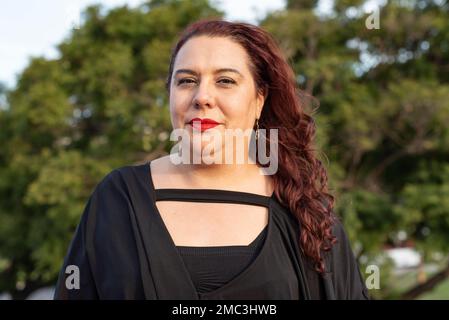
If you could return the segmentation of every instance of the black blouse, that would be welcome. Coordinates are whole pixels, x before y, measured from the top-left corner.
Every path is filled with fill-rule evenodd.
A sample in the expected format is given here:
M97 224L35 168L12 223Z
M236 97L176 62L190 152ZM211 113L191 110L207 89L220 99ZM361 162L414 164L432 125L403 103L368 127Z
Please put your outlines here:
M325 255L327 273L322 276L315 271L299 249L298 241L300 226L291 213L277 201L274 195L267 197L250 193L222 190L200 189L154 189L151 176L150 163L140 165L122 167L111 172L99 183L88 201L64 261L56 287L55 299L219 299L368 299L368 294L341 223L335 223L333 231L339 242ZM202 293L197 291L189 270L168 231L154 202L170 200L251 204L268 207L269 214L266 235L259 252L244 269L229 281L215 289ZM73 265L79 268L80 288L68 289L65 281L70 275L66 268Z
M257 256L263 243L267 229L266 226L261 233L247 246L242 245L222 246L207 246L203 247L193 246L176 246L181 255L198 293L205 293L217 289L230 281L244 270Z

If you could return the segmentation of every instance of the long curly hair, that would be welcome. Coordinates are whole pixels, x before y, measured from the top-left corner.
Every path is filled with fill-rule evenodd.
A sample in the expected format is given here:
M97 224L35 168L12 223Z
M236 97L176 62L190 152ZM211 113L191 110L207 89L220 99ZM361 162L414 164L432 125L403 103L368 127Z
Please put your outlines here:
M169 93L175 59L180 49L190 38L203 35L213 37L226 37L241 45L247 52L249 59L249 67L256 85L256 89L266 94L266 98L259 121L259 128L264 128L268 133L271 128L278 128L278 170L273 176L275 196L282 205L289 208L301 226L298 238L299 248L312 263L316 271L320 273L325 273L325 265L323 257L323 251L329 251L337 239L332 233L332 227L336 218L333 212L334 198L328 191L327 184L327 172L321 161L315 156L314 141L316 126L313 117L306 113L302 97L307 95L296 86L296 79L293 71L273 37L263 29L254 25L246 23L237 23L216 19L203 19L191 24L184 29L172 50L168 75L165 85ZM266 150L270 153L268 142Z

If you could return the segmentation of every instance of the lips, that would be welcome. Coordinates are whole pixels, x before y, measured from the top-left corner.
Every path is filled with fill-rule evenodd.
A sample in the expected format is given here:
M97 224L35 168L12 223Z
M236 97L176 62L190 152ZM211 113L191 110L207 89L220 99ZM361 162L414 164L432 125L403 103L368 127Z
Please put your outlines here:
M217 122L211 119L205 118L204 119L198 118L194 118L189 122L188 123L194 128L198 130L203 131L210 129L220 124L220 123Z

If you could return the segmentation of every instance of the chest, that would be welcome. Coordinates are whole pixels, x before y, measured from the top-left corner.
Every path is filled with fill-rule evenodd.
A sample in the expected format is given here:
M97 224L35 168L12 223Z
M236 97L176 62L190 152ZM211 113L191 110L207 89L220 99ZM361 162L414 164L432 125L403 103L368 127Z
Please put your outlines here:
M176 246L214 246L249 245L262 231L267 224L269 215L268 208L264 207L243 204L225 203L189 202L175 201L161 201L155 203L163 222Z

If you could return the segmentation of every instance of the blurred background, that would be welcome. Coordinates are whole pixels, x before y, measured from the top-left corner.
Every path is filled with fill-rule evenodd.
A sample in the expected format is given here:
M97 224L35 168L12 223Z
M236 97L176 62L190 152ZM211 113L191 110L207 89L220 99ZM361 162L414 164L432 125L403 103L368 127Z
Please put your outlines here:
M449 5L447 0L397 0L393 1L333 0L246 1L168 0L139 1L135 0L41 0L1 0L0 5L0 299L49 299L69 244L88 198L98 182L110 171L121 166L138 163L167 154L173 144L168 140L171 128L164 82L167 75L170 51L180 31L193 21L208 17L218 17L260 25L275 37L296 74L299 87L317 98L320 104L315 116L318 128L316 141L329 172L331 192L336 196L336 213L342 217L361 271L369 286L371 297L378 299L449 299Z

